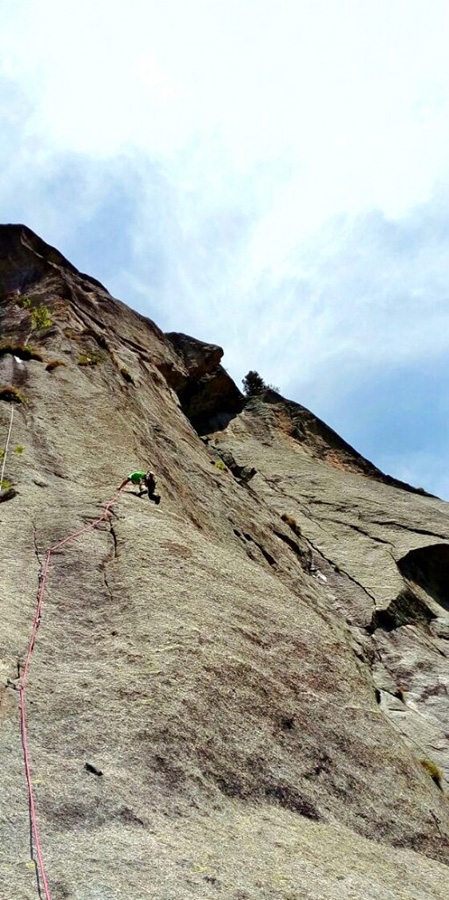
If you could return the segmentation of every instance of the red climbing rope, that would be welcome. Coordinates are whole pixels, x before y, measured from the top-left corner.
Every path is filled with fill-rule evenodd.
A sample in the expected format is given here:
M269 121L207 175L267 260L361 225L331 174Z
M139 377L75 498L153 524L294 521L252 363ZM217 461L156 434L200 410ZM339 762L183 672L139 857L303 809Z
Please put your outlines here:
M27 737L27 726L25 700L25 692L28 674L39 627L47 580L49 572L51 557L56 550L78 538L79 536L96 528L100 523L109 519L112 508L118 501L122 488L119 488L113 497L103 508L102 515L91 523L78 531L70 534L65 538L46 550L45 560L41 575L31 633L24 665L20 675L19 689L20 721L25 773L27 784L31 827L32 837L35 849L38 873L44 890L45 900L51 900L51 897L44 865L40 841L31 771L30 756Z

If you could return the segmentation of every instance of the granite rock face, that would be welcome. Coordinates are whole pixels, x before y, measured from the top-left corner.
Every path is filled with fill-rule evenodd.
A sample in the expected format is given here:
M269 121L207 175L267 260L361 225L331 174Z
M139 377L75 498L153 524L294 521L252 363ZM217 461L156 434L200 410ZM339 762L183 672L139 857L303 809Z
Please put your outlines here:
M383 475L308 411L271 391L247 402L220 364L222 349L179 334L164 335L153 322L133 312L22 225L0 227L0 445L6 452L0 508L0 541L3 564L0 645L0 899L37 897L36 873L30 857L29 815L18 714L18 690L46 549L95 520L128 472L149 466L157 473L160 507L126 487L109 519L59 549L52 560L40 626L27 685L28 733L43 854L53 900L226 897L238 900L310 898L446 898L449 836L448 594L449 519L446 504Z
M314 576L320 579L331 607L340 613L356 638L362 641L372 661L373 681L381 707L412 749L435 762L449 779L449 674L448 670L449 598L449 551L448 504L383 475L342 442L334 439L326 452L315 438L321 424L315 419L313 431L296 435L290 427L295 405L272 394L252 400L224 433L212 436L211 445L238 454L242 463L255 465L259 476L252 486L279 513L287 511L299 525L312 553Z

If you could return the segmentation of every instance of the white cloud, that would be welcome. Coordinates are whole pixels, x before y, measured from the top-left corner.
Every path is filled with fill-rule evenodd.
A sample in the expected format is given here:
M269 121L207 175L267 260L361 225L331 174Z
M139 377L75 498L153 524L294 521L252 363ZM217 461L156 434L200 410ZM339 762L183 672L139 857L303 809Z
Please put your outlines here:
M399 207L427 188L436 167L446 166L449 64L445 46L449 13L443 1L424 5L418 0L404 4L381 0L366 3L325 0L310 2L259 0L218 0L211 2L172 0L130 0L125 6L115 0L64 0L19 0L15 9L10 5L2 31L2 67L7 76L17 78L35 103L34 131L46 136L51 146L95 154L112 154L130 144L154 152L173 154L191 136L218 132L236 167L252 167L255 159L272 158L292 148L299 168L297 191L309 171L322 173L314 191L332 208L343 187L335 184L329 201L327 186L332 184L332 173L343 173L346 179L346 202L364 204L380 192L383 202ZM326 191L319 188L325 175Z

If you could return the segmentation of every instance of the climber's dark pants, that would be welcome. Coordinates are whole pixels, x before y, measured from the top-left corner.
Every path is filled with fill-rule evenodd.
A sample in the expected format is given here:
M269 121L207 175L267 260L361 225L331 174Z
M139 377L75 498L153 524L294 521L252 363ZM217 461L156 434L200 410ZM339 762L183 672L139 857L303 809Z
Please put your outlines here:
M153 501L157 506L160 502L160 495L153 493L148 492L148 497L150 501ZM148 491L145 490L141 490L138 496L141 497Z
M157 506L160 502L160 496L155 493L156 484L155 480L151 478L146 480L145 483L146 490L148 491L148 497L150 501L153 501ZM140 491L140 496L145 493L145 489Z

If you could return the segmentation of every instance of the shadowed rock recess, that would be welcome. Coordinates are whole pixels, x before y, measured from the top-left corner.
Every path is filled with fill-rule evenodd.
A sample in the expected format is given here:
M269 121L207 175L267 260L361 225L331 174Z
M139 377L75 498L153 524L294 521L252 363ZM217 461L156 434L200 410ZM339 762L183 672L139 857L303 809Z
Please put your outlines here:
M381 473L309 411L269 390L247 401L221 365L222 349L179 333L165 335L153 322L129 309L24 226L0 226L0 445L4 474L0 500L1 589L0 674L0 900L32 900L40 895L30 851L29 811L20 736L17 681L24 662L46 549L96 519L122 479L135 468L151 466L157 474L160 506L126 488L110 520L61 548L52 557L43 610L27 686L28 737L42 850L52 900L187 900L191 898L242 900L345 900L349 897L376 900L447 898L449 847L449 520L447 504Z

